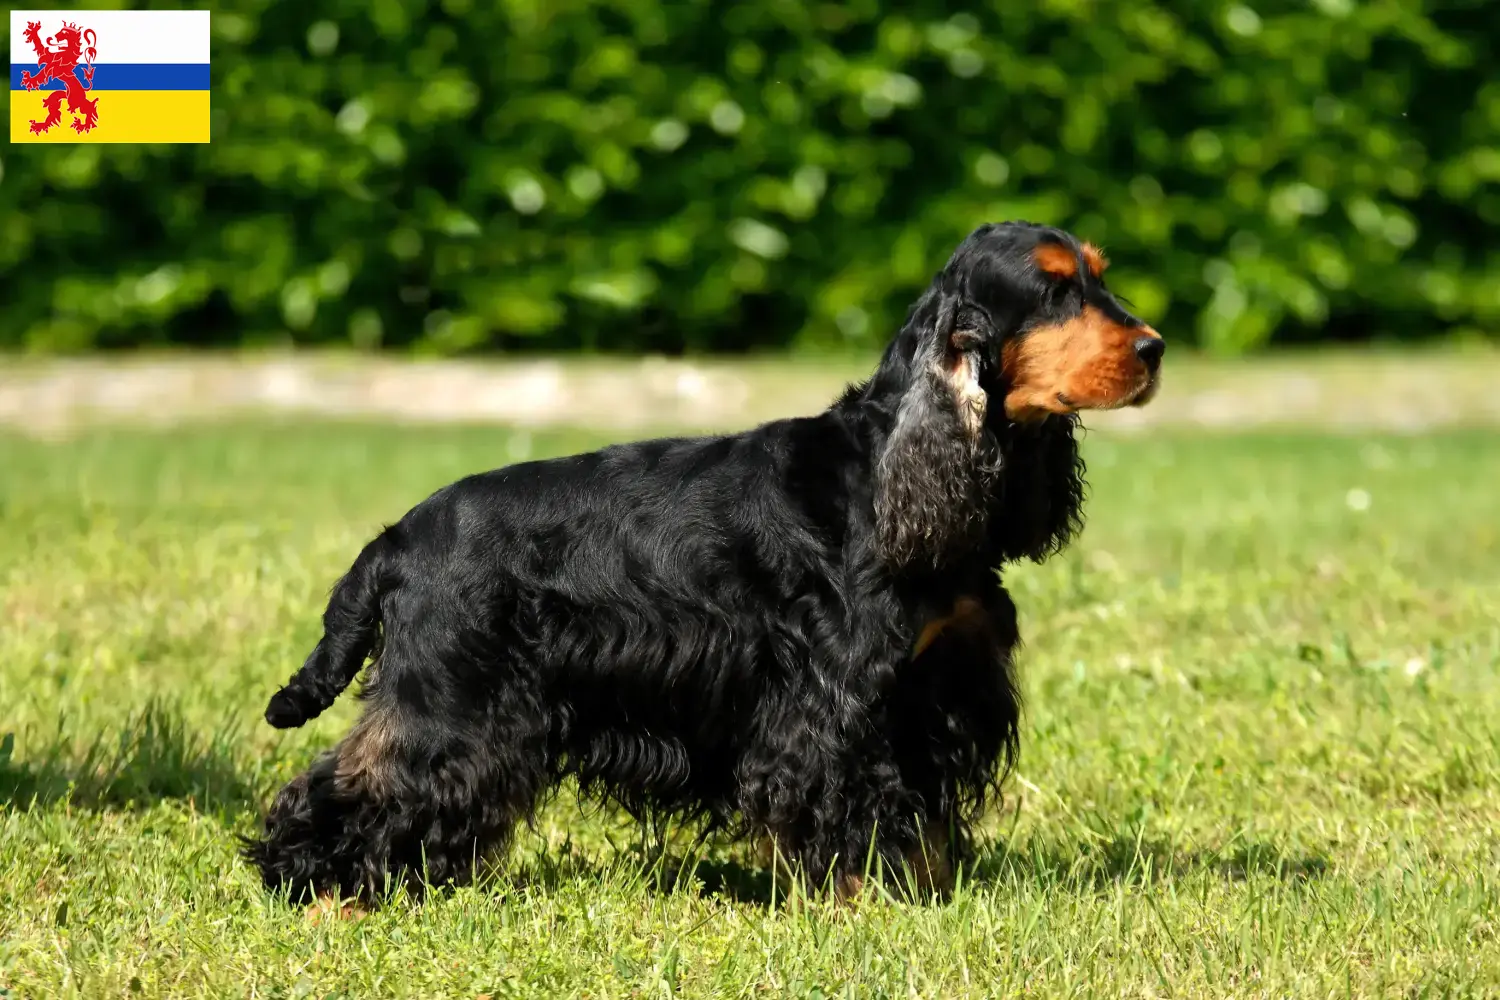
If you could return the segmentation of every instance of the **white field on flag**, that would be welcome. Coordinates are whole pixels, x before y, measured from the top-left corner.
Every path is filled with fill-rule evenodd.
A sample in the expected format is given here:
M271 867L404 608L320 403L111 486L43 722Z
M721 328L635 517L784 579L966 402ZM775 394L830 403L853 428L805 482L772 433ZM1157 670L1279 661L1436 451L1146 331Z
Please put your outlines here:
M138 11L122 10L92 11L88 10L11 10L10 15L10 63L31 66L36 64L35 50L22 36L29 22L40 22L42 40L57 32L64 20L96 33L98 54L95 64L206 64L210 62L210 12L205 10Z

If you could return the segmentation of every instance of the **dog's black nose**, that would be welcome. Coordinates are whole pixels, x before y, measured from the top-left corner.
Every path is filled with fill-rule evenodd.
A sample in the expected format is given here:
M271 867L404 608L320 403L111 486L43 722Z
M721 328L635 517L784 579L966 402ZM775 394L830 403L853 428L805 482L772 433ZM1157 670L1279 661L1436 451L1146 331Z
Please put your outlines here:
M1154 370L1159 364L1165 350L1164 340L1158 336L1149 337L1143 336L1136 339L1133 344L1134 351L1147 367Z

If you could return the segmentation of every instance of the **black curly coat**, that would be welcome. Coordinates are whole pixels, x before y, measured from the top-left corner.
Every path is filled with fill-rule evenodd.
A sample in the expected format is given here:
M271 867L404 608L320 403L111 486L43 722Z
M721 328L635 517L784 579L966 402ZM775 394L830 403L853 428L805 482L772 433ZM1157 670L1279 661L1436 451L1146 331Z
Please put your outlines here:
M282 790L247 852L271 888L376 896L391 875L420 886L461 880L565 775L640 814L691 814L772 839L807 874L851 892L871 857L941 888L968 829L1017 750L1019 698L1012 670L1017 615L997 572L1009 560L1045 558L1079 529L1084 470L1074 440L1077 409L1143 403L1155 388L1160 337L1122 309L1102 284L1103 256L1060 230L1013 222L981 227L965 241L917 304L868 383L852 387L825 412L719 437L654 440L474 475L437 492L368 544L331 594L322 640L265 713L272 726L296 727L327 709L373 654L361 717L348 735Z

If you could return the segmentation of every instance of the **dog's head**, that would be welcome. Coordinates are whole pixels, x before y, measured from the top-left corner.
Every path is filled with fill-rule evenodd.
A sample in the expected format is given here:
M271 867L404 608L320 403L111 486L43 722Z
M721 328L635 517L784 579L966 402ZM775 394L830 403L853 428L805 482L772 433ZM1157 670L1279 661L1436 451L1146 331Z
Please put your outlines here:
M1061 545L1076 526L1082 488L1071 417L1080 410L1144 405L1156 392L1164 344L1159 334L1126 310L1104 285L1104 254L1061 230L1023 222L982 225L962 243L912 310L903 329L888 349L871 387L885 386L900 395L895 423L878 463L876 506L884 555L889 563L936 565L994 535L991 518L1007 519L996 546L1007 555L1038 555ZM1008 453L1012 464L1023 456L1033 468L1008 470L1025 482L1001 484Z
M998 396L1009 419L1022 423L1079 411L1144 405L1156 392L1165 344L1157 332L1125 309L1105 285L1104 272L1109 263L1098 249L1059 229L1023 223L982 225L961 244L933 285L952 304L955 324L939 347L957 394L972 394L977 387L985 388L986 403Z

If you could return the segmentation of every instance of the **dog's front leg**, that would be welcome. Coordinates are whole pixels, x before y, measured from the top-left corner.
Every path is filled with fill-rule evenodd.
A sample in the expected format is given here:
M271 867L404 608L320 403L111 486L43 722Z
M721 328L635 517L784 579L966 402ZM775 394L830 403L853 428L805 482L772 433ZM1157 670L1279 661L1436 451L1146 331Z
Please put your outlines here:
M756 739L739 768L740 812L763 835L785 867L779 874L792 873L816 886L830 885L841 898L858 893L867 877L876 873L898 882L931 831L920 800L906 782L890 744L871 715L873 709L861 697L828 684L817 689L786 692L765 702Z

